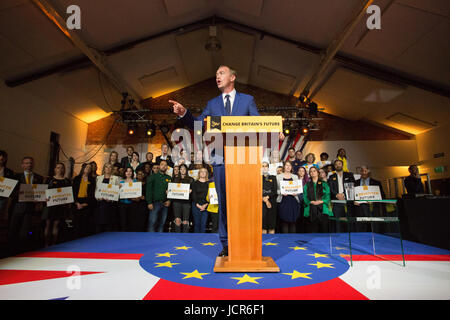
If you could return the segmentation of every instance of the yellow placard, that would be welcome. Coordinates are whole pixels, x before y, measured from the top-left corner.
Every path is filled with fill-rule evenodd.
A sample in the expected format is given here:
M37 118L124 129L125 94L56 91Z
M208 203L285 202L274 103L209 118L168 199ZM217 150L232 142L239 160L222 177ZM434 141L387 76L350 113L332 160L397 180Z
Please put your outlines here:
M220 132L224 133L229 132L237 133L238 132L282 132L283 125L282 124L282 116L208 116L207 119L207 132Z

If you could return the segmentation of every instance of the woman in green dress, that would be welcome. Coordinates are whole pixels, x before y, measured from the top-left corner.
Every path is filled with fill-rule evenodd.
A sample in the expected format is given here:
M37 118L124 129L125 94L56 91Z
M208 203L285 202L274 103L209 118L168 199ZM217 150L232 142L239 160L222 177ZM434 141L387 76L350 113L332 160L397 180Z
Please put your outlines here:
M328 217L333 215L330 205L330 190L327 182L321 181L319 178L319 170L315 167L311 167L309 170L310 181L304 186L303 194L304 200L304 217L307 218L307 230L311 233L328 233Z

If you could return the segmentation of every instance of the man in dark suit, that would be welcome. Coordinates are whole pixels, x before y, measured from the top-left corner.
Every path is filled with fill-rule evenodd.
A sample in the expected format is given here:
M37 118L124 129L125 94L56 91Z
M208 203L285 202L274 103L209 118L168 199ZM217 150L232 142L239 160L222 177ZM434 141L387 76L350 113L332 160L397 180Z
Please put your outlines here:
M379 186L382 199L385 199L385 195L382 186L381 182L370 177L370 170L368 166L363 165L361 168L361 178L355 181L355 186ZM355 209L356 216L363 217L367 217L377 215L382 216L384 208L382 204L378 203L373 203L372 210L372 214L370 211L370 204L360 204L355 202ZM355 229L359 232L366 232L370 231L369 224L363 223L358 223ZM379 232L382 230L380 224L371 222L373 232Z
M43 207L43 202L18 202L20 186L22 184L43 184L43 177L33 172L34 166L34 159L28 156L23 158L21 166L24 171L15 175L15 179L19 181L16 186L13 197L13 209L9 229L8 237L12 254L16 253L22 249L28 233L31 229L32 215L36 212L42 211Z
M132 157L134 150L135 149L131 146L130 146L128 147L127 148L127 156L123 157L121 160L121 166L122 168L126 168L127 167L130 162L131 164Z
M4 178L13 179L15 178L14 172L8 168L6 167L7 163L8 156L6 151L2 150L0 150L0 178ZM0 216L5 215L6 218L8 213L11 202L11 198L1 197L0 195Z
M161 160L165 160L167 162L167 166L171 167L172 169L174 166L174 164L172 160L170 155L168 154L169 152L169 145L164 143L164 144L161 145L161 155L156 157L156 164L160 165Z
M246 94L240 93L235 90L235 82L237 74L235 70L227 66L221 65L216 72L216 83L218 88L222 94L208 101L207 105L201 114L195 119L191 112L178 102L173 100L169 100L173 107L174 113L181 118L183 123L193 130L194 128L194 121L202 121L208 116L259 116L256 105L252 96ZM228 256L227 214L226 207L225 166L223 162L223 156L219 155L213 164L213 171L215 186L218 195L219 207L219 235L223 248L219 256Z
M354 177L352 173L343 171L343 162L340 160L335 160L334 165L336 173L332 174L328 179L328 184L330 188L330 192L331 200L346 200L345 185L347 183L355 183ZM345 205L341 204L333 203L333 213L336 218L345 217ZM345 225L336 221L336 232L345 232ZM347 202L347 209L351 211L351 204Z
M407 193L412 195L417 194L421 194L425 193L423 185L420 178L419 171L417 165L412 165L408 167L408 171L410 172L410 177L409 175L406 179L405 177L404 183Z

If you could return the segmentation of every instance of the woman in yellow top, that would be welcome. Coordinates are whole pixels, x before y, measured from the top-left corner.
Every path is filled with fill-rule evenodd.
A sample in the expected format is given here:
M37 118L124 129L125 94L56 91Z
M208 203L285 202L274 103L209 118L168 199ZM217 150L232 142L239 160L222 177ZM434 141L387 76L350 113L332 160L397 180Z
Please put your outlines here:
M207 195L206 200L209 204L208 205L207 210L210 214L212 225L211 233L217 233L218 231L219 216L218 211L219 207L218 203L216 204L211 204L210 201L210 196L212 191L215 191L215 183L210 181ZM215 194L216 199L218 200L217 197L217 191Z
M337 159L342 161L343 163L343 171L345 172L349 172L348 165L348 160L347 158L345 149L341 148L340 148L337 153Z

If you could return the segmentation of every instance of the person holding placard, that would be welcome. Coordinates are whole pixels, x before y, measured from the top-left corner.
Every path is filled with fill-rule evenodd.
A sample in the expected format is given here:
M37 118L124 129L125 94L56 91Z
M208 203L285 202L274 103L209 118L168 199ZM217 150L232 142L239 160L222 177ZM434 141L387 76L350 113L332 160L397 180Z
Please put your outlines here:
M149 211L149 215L148 232L163 232L164 226L167 218L168 208L170 205L170 200L167 199L167 195L168 183L172 181L172 177L166 174L167 168L167 160L160 160L159 167L159 172L154 174L147 178L146 197L147 204Z
M118 205L117 201L101 198L97 199L97 203L95 215L95 219L96 233L106 232L113 231L113 226L117 216ZM109 163L105 163L102 170L102 174L96 178L96 188L99 188L103 184L115 186L119 186L120 185L118 176L114 175L112 171L113 165Z
M94 214L93 207L95 200L95 193L96 181L91 174L91 164L83 164L80 173L73 180L72 184L74 201L73 210L73 219L75 238L83 237L87 235L90 228L89 224L91 216Z
M269 175L269 162L262 162L263 182L262 181L263 188L263 208L262 212L263 218L263 222L262 226L264 235L265 233L273 234L275 233L277 214L276 204L277 190L277 180L275 175Z
M361 203L355 200L355 215L359 217L368 217L383 214L384 206L379 203ZM370 177L370 168L366 165L361 165L361 175L360 179L356 180L355 186L378 186L380 190L381 198L385 200L385 194L384 194L381 182ZM380 231L381 226L378 224L374 224L372 221L371 224L363 223L358 223L355 228L357 232L367 232L372 231L376 232Z
M328 179L328 184L330 188L330 192L331 200L347 200L346 192L345 191L346 187L355 182L354 177L352 173L343 171L343 161L338 159L337 158L334 162L335 173L331 175ZM332 209L334 217L340 218L346 216L345 209L346 205L339 203L334 203ZM346 228L347 228L346 224L340 222L336 222L336 232L347 231ZM347 203L347 208L349 215L352 210L354 206L350 203Z
M22 159L21 165L23 172L15 175L14 179L19 181L16 186L13 192L13 206L11 220L8 234L10 246L9 246L13 254L16 253L22 249L28 234L31 229L31 224L32 214L36 212L41 212L43 208L43 202L19 202L19 195L20 185L25 184L31 185L36 184L42 184L44 180L42 176L33 172L34 166L34 158L27 156Z
M65 217L66 212L70 211L70 204L64 204L60 205L57 205L44 208L43 220L45 220L44 237L45 247L56 244L58 239L60 221L62 221ZM69 187L71 186L71 181L67 178L65 178L65 165L62 163L57 163L54 169L54 176L50 180L48 184L48 189L53 189Z
M131 226L133 223L133 203L132 199L128 198L122 199L122 197L119 201L119 211L120 227L120 231L131 231ZM134 172L132 167L128 166L125 170L124 175L125 179L120 181L121 189L125 184L130 183L137 182L137 179L133 179Z
M10 169L6 167L7 163L8 156L6 151L2 150L0 150L0 178L4 178L13 179L15 178L14 172ZM11 197L4 197L0 196L0 215L4 214L6 215L12 202L11 201Z
M206 168L199 169L198 180L195 180L192 184L192 209L194 224L194 233L204 233L206 228L207 218L208 220L208 214L206 210L209 204L206 199L208 194L209 185L208 176L208 172Z
M292 184L298 186L299 180L296 174L292 174L292 165L289 161L285 161L283 168L283 173L277 175L277 192L278 214L280 218L281 222L281 233L296 233L296 222L299 216L300 212L300 203L301 201L298 196L300 192L287 193L286 189L282 187L287 184L284 182L292 182Z
M207 211L211 220L211 233L216 233L218 232L219 224L219 205L217 192L215 188L215 184L214 182L210 182L208 187L208 191L206 199L207 203L208 201Z
M172 203L174 218L175 228L175 232L181 232L181 224L183 224L182 230L183 234L189 232L189 220L191 208L191 202L190 197L187 199L173 199ZM190 193L192 192L191 185L195 180L188 175L188 169L187 165L183 163L184 164L179 165L179 175L174 177L172 183L188 184L189 186Z
M329 229L328 226L328 216L334 216L330 208L330 190L327 182L320 181L319 176L319 170L315 167L311 167L309 171L310 180L304 187L303 193L304 205L304 217L308 218L307 228L308 232L313 233L321 232L322 233L327 233Z

